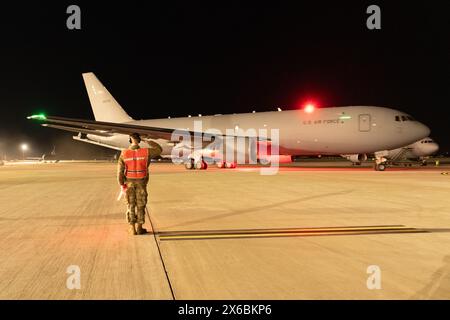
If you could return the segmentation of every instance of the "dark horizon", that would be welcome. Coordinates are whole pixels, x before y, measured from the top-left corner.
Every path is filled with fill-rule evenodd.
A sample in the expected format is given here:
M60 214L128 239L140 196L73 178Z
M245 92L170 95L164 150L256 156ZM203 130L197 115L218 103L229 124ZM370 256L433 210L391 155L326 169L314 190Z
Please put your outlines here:
M136 119L175 117L199 114L203 115L276 110L277 106L285 110L296 109L305 101L312 100L320 107L355 105L387 106L407 112L431 128L431 136L440 146L440 153L450 151L447 103L450 97L447 78L450 72L450 22L444 7L434 4L416 5L401 1L389 4L381 4L382 30L366 29L366 8L372 3L364 1L349 4L326 2L290 5L286 4L269 5L217 4L180 5L146 4L129 0L126 6L113 3L78 3L81 9L81 30L67 30L66 25L66 9L72 2L18 5L9 7L0 21L2 40L2 68L0 104L4 115L0 130L0 156L5 153L12 157L20 157L19 143L27 141L30 146L29 156L39 156L55 147L65 155L89 157L113 154L113 151L72 141L72 134L41 127L36 123L26 120L26 116L40 112L57 116L94 119L81 76L83 72L93 71L129 114Z

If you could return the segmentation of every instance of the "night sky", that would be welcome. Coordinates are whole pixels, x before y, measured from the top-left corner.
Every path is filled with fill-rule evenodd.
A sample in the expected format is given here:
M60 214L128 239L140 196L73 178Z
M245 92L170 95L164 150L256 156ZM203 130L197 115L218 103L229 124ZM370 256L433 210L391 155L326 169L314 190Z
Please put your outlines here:
M82 72L93 71L129 114L136 119L183 116L198 114L233 113L297 108L307 100L313 100L321 107L353 105L372 105L393 107L409 113L431 128L431 136L441 145L441 151L450 151L449 119L450 95L450 18L441 1L423 2L419 5L410 1L390 1L394 3L356 1L304 2L296 1L292 4L232 3L224 1L195 2L191 1L175 2L132 1L83 3L71 2L48 3L36 1L11 7L2 4L0 21L1 47L0 107L3 115L0 124L0 157L6 153L10 158L20 155L18 146L23 140L30 144L30 156L50 151L55 144L59 153L66 157L100 157L108 154L107 149L90 146L71 140L72 134L46 128L26 120L26 116L38 112L58 116L94 119L81 76ZM366 9L371 3L381 6L382 30L366 29ZM74 3L81 7L81 30L67 30L66 25L66 7Z

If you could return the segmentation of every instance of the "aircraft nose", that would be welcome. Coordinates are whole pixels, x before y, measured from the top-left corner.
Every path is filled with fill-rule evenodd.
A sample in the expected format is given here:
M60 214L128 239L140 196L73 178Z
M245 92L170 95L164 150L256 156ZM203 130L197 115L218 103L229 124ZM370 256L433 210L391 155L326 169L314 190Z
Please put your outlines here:
M431 155L432 154L436 153L439 149L439 145L437 143L433 143L428 146L429 147L429 151Z
M425 137L429 136L430 132L431 132L429 128L425 125L419 122L418 124L417 122L417 127L416 131L419 136L420 136L419 139L425 138Z

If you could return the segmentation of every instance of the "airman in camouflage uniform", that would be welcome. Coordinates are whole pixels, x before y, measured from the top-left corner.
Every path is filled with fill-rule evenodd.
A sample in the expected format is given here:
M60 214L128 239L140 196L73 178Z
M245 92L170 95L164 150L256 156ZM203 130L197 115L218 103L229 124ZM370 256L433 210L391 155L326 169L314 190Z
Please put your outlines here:
M123 150L118 162L118 181L121 187L126 187L126 193L127 211L126 216L129 227L129 233L134 235L139 234L143 234L148 231L141 226L145 223L145 210L147 202L147 186L149 178L148 172L148 168L151 159L161 154L162 148L156 143L152 141L148 141L151 148L147 148L148 152L141 150L139 152L147 155L147 159L137 158L126 158L127 151ZM139 134L134 134L130 135L130 144L129 150L136 150L140 149L139 144L141 140ZM139 165L145 164L145 168L140 168L139 173L133 176L133 172L137 172L135 168L132 167L137 163L132 161L141 161Z

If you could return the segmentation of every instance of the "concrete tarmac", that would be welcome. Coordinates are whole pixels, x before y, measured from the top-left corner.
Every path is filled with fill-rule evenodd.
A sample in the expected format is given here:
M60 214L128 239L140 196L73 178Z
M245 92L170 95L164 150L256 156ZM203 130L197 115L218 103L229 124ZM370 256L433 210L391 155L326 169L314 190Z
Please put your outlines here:
M124 203L115 201L119 192L115 178L115 165L107 163L61 163L55 164L11 165L0 167L0 299L440 299L450 299L450 175L440 173L450 171L448 167L394 168L378 173L368 168L318 168L284 167L274 176L259 175L259 167L246 166L235 169L209 169L205 171L187 171L183 167L170 164L152 164L148 207L155 233L135 237L127 235L124 217ZM71 279L70 266L79 266L81 278L81 289L68 289L67 281ZM380 289L368 289L367 282L374 269L379 270Z

